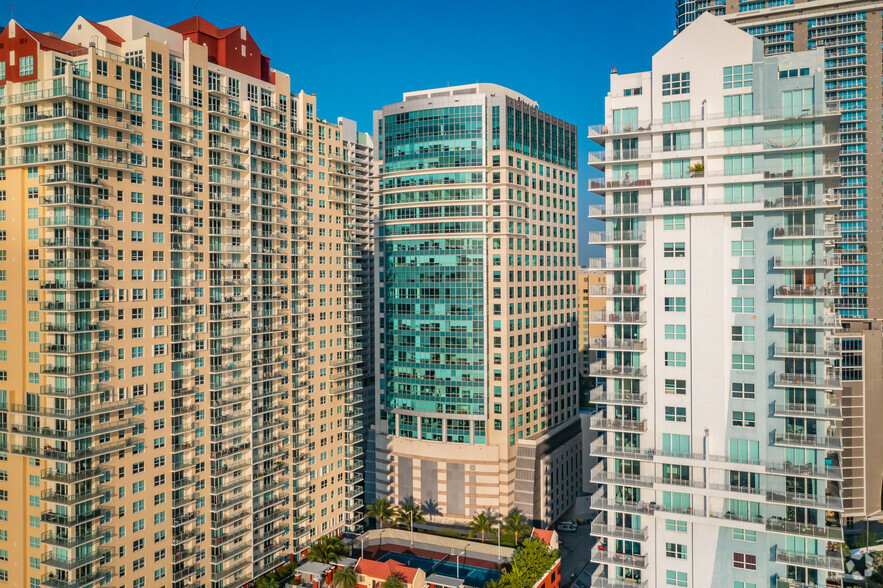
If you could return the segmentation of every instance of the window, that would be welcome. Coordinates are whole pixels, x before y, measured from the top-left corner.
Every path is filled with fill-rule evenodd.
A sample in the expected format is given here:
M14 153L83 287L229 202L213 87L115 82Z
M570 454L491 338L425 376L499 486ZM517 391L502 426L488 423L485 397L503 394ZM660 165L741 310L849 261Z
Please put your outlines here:
M685 297L664 297L664 310L667 312L685 312L686 306Z
M665 325L665 338L673 340L686 340L686 325Z
M743 256L747 257L754 256L755 248L754 241L731 241L731 252L732 256L742 257Z
M663 206L688 206L690 203L690 187L678 187L676 188L665 188L663 191Z
M734 175L749 174L755 173L754 168L754 157L751 155L737 155L733 156L724 156L724 174L728 176ZM727 196L725 190L725 200Z
M779 71L779 78L784 79L792 77L802 77L809 76L810 68L801 68L799 69L783 70Z
M685 243L681 242L677 242L673 243L664 243L664 257L674 258L681 258L685 257Z
M755 413L753 412L733 411L732 421L733 427L754 428L755 426Z
M753 214L749 213L733 213L731 216L731 227L738 228L750 228L754 226ZM727 203L733 203L733 200L728 200ZM735 187L734 185L729 187Z
M682 72L684 73L663 74L662 79L662 95L664 96L686 94L690 92L690 76L689 72Z
M686 367L686 354L683 352L665 352L665 365L671 367Z
M687 573L678 571L670 570L666 570L666 584L669 585L681 587L685 587L688 586Z
M741 94L726 96L724 98L724 114L729 117L738 116L747 116L753 114L753 94Z
M678 559L687 559L687 546L685 545L667 542L666 545L666 557Z
M740 341L749 342L753 342L755 339L755 328L752 326L731 326L732 341L736 342Z
M685 228L685 215L665 215L664 218L664 230L680 230Z
M665 394L673 394L682 395L686 394L686 380L678 379L665 379Z
M665 526L666 530L671 531L686 533L687 531L687 521L665 520Z
M663 103L663 122L666 123L687 122L690 118L690 100L682 100L684 101L667 102Z
M731 271L732 279L732 285L753 285L755 281L754 269L735 269Z
M754 370L755 363L755 359L754 355L732 354L731 368L735 370Z
M734 568L749 570L756 570L756 557L755 555L739 553L733 553L733 564Z
M735 382L731 384L731 393L733 398L754 399L755 397L755 387L753 383Z
M685 285L685 270L665 270L664 275L664 283L667 285Z
M665 420L672 422L686 422L686 407L679 407L665 406Z
M734 540L748 542L756 542L756 531L752 530L740 529L734 528L732 531Z
M34 56L24 56L20 57L19 64L19 75L22 76L32 75L34 72Z
M741 65L728 67L724 67L723 72L723 88L727 89L745 87L752 87L753 67L750 63L746 65Z
M754 303L754 298L740 297L733 297L731 304L732 312L737 313L753 313L755 308Z

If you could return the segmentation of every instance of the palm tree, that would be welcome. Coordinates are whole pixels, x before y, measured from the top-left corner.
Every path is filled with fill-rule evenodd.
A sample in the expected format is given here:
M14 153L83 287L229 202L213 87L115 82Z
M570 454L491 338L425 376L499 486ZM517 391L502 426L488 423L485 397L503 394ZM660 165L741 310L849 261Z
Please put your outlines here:
M425 523L425 517L420 506L416 504L412 498L409 498L394 509L394 520L395 524L408 527L413 523Z
M392 521L394 514L394 508L388 499L383 498L379 498L373 503L367 506L367 516L376 520L382 530L384 523L389 523Z
M333 535L327 535L322 537L309 548L307 555L307 560L315 562L319 562L327 564L334 563L349 552L349 547L344 543L340 537Z
M517 509L515 509L506 516L503 522L503 528L514 535L516 546L518 543L520 535L525 535L530 532L531 528L525 516Z
M400 575L396 574L392 574L385 579L381 584L381 588L406 588L405 582Z
M481 535L481 541L484 542L485 540L486 533L492 532L498 523L496 517L486 512L480 512L474 516L469 525L470 529L469 536L473 537L477 535Z
M267 576L262 577L258 578L255 584L255 588L279 588L279 583L275 578L271 578Z
M347 567L337 570L333 577L332 581L334 588L356 588L357 582L357 575L353 568Z

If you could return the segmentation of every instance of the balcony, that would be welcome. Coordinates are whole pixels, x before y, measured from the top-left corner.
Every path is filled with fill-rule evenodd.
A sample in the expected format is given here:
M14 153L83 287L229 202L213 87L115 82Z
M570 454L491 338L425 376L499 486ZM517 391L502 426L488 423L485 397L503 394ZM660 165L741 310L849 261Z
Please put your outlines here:
M784 257L778 256L773 257L773 267L776 269L835 269L841 266L841 256L837 254L832 254L824 256L813 255L799 257L795 256Z
M622 258L609 260L604 258L593 258L589 260L589 269L606 270L610 271L617 270L640 270L646 268L646 262L645 258Z
M844 542L843 529L839 526L828 526L812 525L782 520L774 517L772 517L766 521L766 530L770 532L822 539L830 541Z
M597 457L616 458L620 458L632 460L645 460L652 461L654 456L652 450L644 450L636 447L628 446L607 444L603 436L600 436L592 442L590 446L590 454Z
M646 297L645 286L625 285L616 285L612 286L602 285L590 285L589 290L590 296L597 297Z
M839 296L839 288L836 284L830 283L829 284L811 285L780 286L774 288L774 298L834 298Z
M823 389L842 389L841 379L832 375L811 374L777 373L775 377L774 385L777 387L792 387Z
M603 336L590 339L589 349L629 351L646 351L646 340L642 339L618 338L609 338Z
M643 476L638 474L622 473L607 471L604 470L604 463L602 462L593 467L590 473L590 478L592 482L600 484L619 484L652 488L655 478L652 476Z
M592 416L590 421L591 429L596 430L625 431L634 432L644 432L647 428L647 423L646 419L640 420L641 421L618 418L607 418L599 413Z
M843 573L844 564L842 555L834 553L824 554L824 555L795 552L777 548L776 551L776 561L784 564L824 569L840 573Z
M839 481L843 480L843 476L841 468L835 465L815 464L797 464L787 461L785 462L771 462L767 463L765 468L767 473L790 476L814 478L826 479Z
M595 537L604 537L621 539L644 542L648 540L648 527L637 529L609 525L602 521L603 515L599 515L591 524L591 535Z
M617 311L592 311L590 314L590 323L605 324L646 324L647 317L645 312Z
M589 232L589 244L614 244L641 243L645 242L644 232L637 230L620 230L622 231L602 232Z
M827 405L824 401L820 404L810 403L788 403L776 401L774 405L773 416L780 417L795 417L812 418L832 420L841 420L843 417L842 410L836 397L829 396Z
M838 339L825 345L803 344L798 344L776 345L774 349L774 357L781 358L810 358L823 359L838 358L842 355Z
M592 588L647 588L649 585L647 580L635 580L627 578L611 578L605 575L605 568L599 566L593 574L591 580L591 584Z
M647 373L646 367L642 366L630 366L610 364L603 360L592 363L589 370L590 375L601 377L629 378L636 379L645 378Z
M646 556L641 555L617 553L608 550L607 546L597 544L591 551L591 561L597 563L613 565L641 569L646 569L648 565L648 560Z
M797 505L827 510L840 511L844 511L843 501L841 497L830 495L819 495L800 493L771 491L767 490L765 493L767 502L792 506Z
M801 225L776 226L772 229L771 236L775 240L790 239L834 239L840 237L841 233L838 225L831 223L824 223L820 225L811 225L807 224Z
M807 328L830 329L841 329L841 321L839 315L833 314L826 314L819 316L788 316L774 315L774 328Z
M645 216L651 212L650 207L644 204L634 203L626 203L624 204L619 204L598 206L598 205L589 206L589 217L597 218L631 216Z
M773 436L777 446L842 450L842 441L840 437L835 435L833 431L829 431L829 436L823 436L807 434L773 431Z
M625 393L613 391L609 391L603 386L598 386L590 391L590 401L594 403L607 404L619 404L633 406L641 406L646 405L647 399L645 393Z

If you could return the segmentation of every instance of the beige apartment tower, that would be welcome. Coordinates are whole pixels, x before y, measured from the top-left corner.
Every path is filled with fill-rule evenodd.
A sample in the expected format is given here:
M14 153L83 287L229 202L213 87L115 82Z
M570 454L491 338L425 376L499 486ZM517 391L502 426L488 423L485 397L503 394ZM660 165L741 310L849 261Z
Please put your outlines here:
M321 535L359 529L362 484L360 394L363 382L360 294L367 234L367 191L373 151L370 137L357 132L353 121L326 122L318 118L316 96L292 91L290 76L274 70L244 26L220 29L197 17L165 28L131 16L99 23L78 18L63 36L33 33L12 20L0 36L0 397L0 499L0 579L14 586L85 587L101 584L161 587L238 587L287 561Z
M590 365L598 353L590 348L591 339L603 336L605 330L603 324L592 321L592 313L599 313L604 311L606 307L606 285L607 277L606 273L585 268L580 268L578 276L579 310L579 340L580 362L580 377L585 378L590 378ZM589 235L594 236L595 232Z

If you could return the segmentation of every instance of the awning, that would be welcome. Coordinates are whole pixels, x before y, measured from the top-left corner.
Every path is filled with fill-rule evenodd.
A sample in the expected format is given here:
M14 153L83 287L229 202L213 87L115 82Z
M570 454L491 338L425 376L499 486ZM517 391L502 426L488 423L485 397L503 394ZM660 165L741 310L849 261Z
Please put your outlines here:
M463 580L456 578L435 574L433 574L426 578L426 583L433 586L440 586L444 588L460 588L464 586Z

